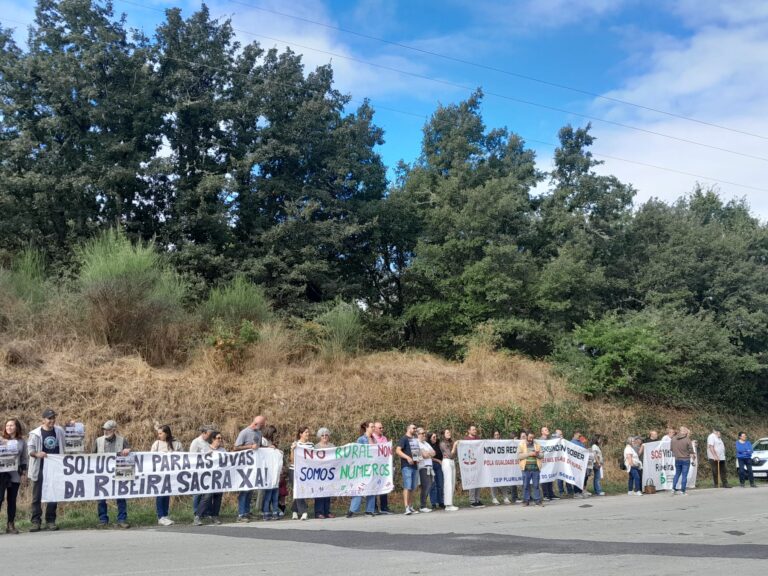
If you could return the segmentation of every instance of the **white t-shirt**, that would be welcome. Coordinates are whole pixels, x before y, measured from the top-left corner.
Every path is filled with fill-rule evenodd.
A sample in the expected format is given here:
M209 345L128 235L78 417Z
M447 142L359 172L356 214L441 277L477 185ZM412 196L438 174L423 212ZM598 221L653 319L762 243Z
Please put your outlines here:
M434 466L431 458L424 458L417 462L417 468L420 469ZM429 452L433 451L432 447L426 442L419 441L419 446L422 454L425 452L429 453Z
M713 432L708 436L707 443L707 457L710 459L714 459L712 456L712 451L710 448L710 446L714 447L714 451L717 456L716 460L725 460L725 447L723 441Z

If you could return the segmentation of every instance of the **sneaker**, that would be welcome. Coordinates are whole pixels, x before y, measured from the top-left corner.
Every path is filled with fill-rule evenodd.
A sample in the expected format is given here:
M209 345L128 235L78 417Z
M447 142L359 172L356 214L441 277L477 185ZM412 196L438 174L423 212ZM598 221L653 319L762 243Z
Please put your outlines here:
M375 517L376 515L375 513L369 512L365 512L365 516L370 517Z
M485 506L482 502L478 501L470 504L470 507L475 508L484 508Z
M292 520L298 520L299 517L297 512L293 512L292 515Z
M585 490L582 494L582 498L587 498L592 496L592 493L589 492Z
M170 526L174 524L174 521L172 520L168 517L163 517L158 520L158 524L164 526Z
M504 504L510 504L512 503L509 498L504 498L503 501Z
M628 491L627 494L630 495L634 495L634 491Z
M280 510L277 513L278 518L283 518L285 515L284 511Z
M221 525L222 523L222 522L219 517L213 517L212 519L212 523L215 525Z
M30 532L32 533L41 531L41 525L39 524L32 524L32 525L29 531Z
M425 513L429 513L433 510L430 508L425 507L420 509L420 512Z
M539 507L543 507L544 506L542 501L540 500L536 502L535 505Z
M56 531L59 529L57 525L53 522L48 522L50 523L46 523L46 529L50 531Z
M639 496L643 496L643 493L640 491L638 491L634 493L636 494L634 495Z
M388 510L381 510L379 513L382 515L391 515L393 514L390 510L386 509Z
M262 519L265 521L270 521L272 518L271 514L265 513L264 515L263 513Z
M675 496L679 494L680 493L676 490L673 490L671 493L672 496Z
M457 511L460 509L457 507L452 505L450 506L446 506L445 510L451 512Z
M242 523L246 523L250 522L250 518L248 516L244 515L239 515L237 519L237 522Z
M411 510L413 514L419 514L419 510L414 508L411 505Z
M308 514L309 513L305 512L301 515L300 520L304 521L308 520Z
M553 500L559 500L561 499L560 496L554 496L550 499Z
M685 492L680 492L679 495L682 496L686 496L689 495Z
M497 505L501 504L500 503L498 499L494 497L492 500L492 504Z
M601 493L600 491L597 495L601 496L605 496L606 494L606 493L601 491Z
M410 507L407 507L404 512L404 515L411 515L412 513L412 509L411 511Z
M109 526L108 522L99 522L98 527L100 529L108 529L109 527Z
M346 518L350 518L354 517L355 514L353 512L349 511L346 514Z
M130 528L130 524L128 522L122 521L124 522L118 522L117 526L122 529L128 529Z
M524 501L522 504L523 506L528 507L530 504L530 502L528 501Z
M203 524L202 520L200 516L195 516L193 521L193 525L196 526L200 526Z

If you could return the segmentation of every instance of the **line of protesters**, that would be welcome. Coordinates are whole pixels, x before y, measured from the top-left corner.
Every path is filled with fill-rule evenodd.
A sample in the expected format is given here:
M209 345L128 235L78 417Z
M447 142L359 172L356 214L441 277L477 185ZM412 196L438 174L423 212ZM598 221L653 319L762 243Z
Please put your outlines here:
M455 441L450 428L438 433L410 424L393 449L401 464L405 515L431 512L437 509L455 512L456 456L460 440ZM25 441L21 424L17 419L7 420L2 430L1 447L15 442L15 466L13 471L0 474L0 506L7 500L7 533L19 534L15 525L17 496L27 477L31 483L31 531L56 530L57 502L47 502L43 511L42 494L45 460L49 454L65 454L65 431L56 424L57 413L50 408L43 412L41 425L31 431ZM538 435L524 430L519 436L518 455L523 476L523 486L502 486L491 489L491 501L494 505L515 503L519 499L524 506L567 498L592 496L587 488L591 477L594 495L604 496L601 483L604 462L602 447L605 438L597 434L590 443L580 432L574 432L571 442L588 449L587 473L583 486L573 486L563 481L539 483L543 454L539 441L564 437L561 429L552 433L544 426ZM238 522L251 522L253 503L264 520L280 519L286 514L285 500L294 468L294 452L296 447L331 448L331 431L324 427L317 431L317 442L312 441L309 427L301 426L291 446L289 466L282 469L279 486L273 489L238 492ZM279 449L276 429L260 414L238 434L232 450ZM681 494L686 494L687 469L696 450L688 429L682 426L678 432L670 428L667 433L676 462L675 487L681 479ZM630 436L625 447L623 463L628 472L629 495L641 494L643 438ZM113 419L102 424L102 434L93 442L92 453L128 455L132 449L128 440L117 432L118 425ZM223 493L208 493L193 496L194 525L202 525L206 519L218 525ZM718 430L713 430L707 442L715 486L729 487L725 465L725 448ZM203 425L189 447L191 454L225 450L223 437L214 425ZM387 493L378 496L352 497L346 517L351 517L359 513L365 497L365 516L391 515ZM742 431L736 444L741 485L755 486L751 465L752 446ZM184 451L181 442L173 436L170 425L157 425L157 437L149 451L163 453ZM367 421L360 424L359 444L389 443L382 422ZM155 501L159 526L170 526L170 496L158 496ZM314 517L319 519L333 518L330 497L314 498ZM309 519L308 501L294 498L291 510L293 520ZM118 528L129 528L126 499L116 499ZM97 506L99 526L109 526L107 501L99 499ZM470 489L470 508L481 508L480 489ZM469 427L463 440L481 440L475 425ZM658 433L652 430L646 442L658 441ZM415 492L420 486L419 503L415 504ZM501 440L501 433L494 430L492 438Z

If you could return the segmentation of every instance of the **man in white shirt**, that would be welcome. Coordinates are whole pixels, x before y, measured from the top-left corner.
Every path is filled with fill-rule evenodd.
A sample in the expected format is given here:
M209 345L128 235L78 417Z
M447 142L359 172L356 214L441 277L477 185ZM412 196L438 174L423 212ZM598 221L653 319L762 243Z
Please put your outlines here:
M725 447L721 437L721 432L714 428L712 432L708 437L707 442L707 454L712 471L714 487L730 488L727 479L727 470L725 458Z

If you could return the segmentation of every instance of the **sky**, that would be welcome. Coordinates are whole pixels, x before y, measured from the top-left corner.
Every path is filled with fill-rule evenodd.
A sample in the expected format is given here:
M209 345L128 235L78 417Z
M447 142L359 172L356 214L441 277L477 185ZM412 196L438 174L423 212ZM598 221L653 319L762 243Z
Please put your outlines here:
M674 2L627 0L358 0L213 0L207 3L213 16L230 20L240 41L302 53L307 70L331 62L337 88L352 97L352 109L368 97L387 142L378 150L390 169L401 160L411 163L419 156L423 125L438 106L461 102L479 87L486 93L481 110L487 129L503 127L520 135L537 154L540 169L549 170L558 130L565 125L582 126L591 121L595 156L606 162L596 171L613 175L637 188L636 205L655 197L671 203L697 186L715 186L724 200L745 198L756 216L768 220L768 1L678 0ZM114 0L115 13L125 13L129 24L151 35L168 7L178 6L188 16L201 5L197 0ZM24 45L25 24L34 21L34 0L0 0L0 23L17 29L17 40Z

